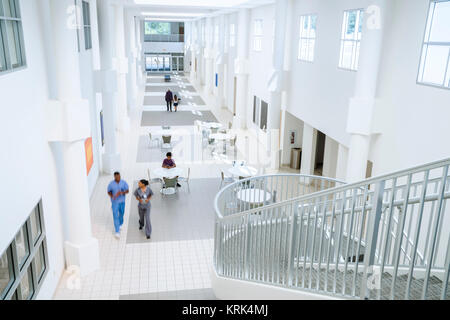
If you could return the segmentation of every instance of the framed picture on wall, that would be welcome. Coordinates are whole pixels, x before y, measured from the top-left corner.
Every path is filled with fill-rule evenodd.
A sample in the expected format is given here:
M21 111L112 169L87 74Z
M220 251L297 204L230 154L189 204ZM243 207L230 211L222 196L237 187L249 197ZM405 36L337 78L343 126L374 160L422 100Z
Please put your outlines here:
M295 145L297 141L297 134L298 136L297 130L290 130L289 133L289 140L291 145Z

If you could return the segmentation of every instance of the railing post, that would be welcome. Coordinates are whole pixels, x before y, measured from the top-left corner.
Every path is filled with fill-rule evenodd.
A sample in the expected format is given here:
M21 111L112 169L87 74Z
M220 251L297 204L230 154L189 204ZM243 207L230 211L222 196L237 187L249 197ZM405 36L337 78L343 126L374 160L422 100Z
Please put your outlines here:
M292 222L290 233L291 237L290 238L289 248L288 265L288 270L287 285L288 287L293 285L292 281L294 272L294 263L296 248L296 241L298 229L297 225L298 223L298 202L293 203L295 204L291 204L292 220L291 224ZM299 259L299 257L296 258Z
M375 263L375 255L378 238L378 234L379 230L382 213L383 201L383 197L385 186L385 181L383 180L376 184L375 189L373 200L372 211L369 216L368 226L367 231L367 245L364 256L364 273L361 285L361 291L360 296L362 300L368 298L367 290L367 286L368 282L369 272L373 267Z

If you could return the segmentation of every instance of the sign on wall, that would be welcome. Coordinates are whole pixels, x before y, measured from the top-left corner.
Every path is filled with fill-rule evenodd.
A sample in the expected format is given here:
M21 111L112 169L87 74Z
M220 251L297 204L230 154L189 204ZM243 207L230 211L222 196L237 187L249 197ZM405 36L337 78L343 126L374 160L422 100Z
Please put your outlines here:
M92 137L86 139L85 144L86 162L87 170L87 175L89 175L89 173L92 168L94 160L93 153Z

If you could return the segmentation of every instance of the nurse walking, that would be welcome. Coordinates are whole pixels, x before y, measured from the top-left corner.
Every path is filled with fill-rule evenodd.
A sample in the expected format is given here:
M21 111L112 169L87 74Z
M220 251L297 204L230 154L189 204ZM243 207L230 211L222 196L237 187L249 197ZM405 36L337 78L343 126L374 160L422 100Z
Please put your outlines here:
M111 199L113 216L115 232L115 237L120 240L120 229L123 224L124 213L125 209L125 197L129 192L129 187L126 181L122 180L119 172L114 172L114 180L108 185L107 192Z
M150 201L153 195L153 191L148 187L149 183L147 180L140 180L138 184L139 187L135 190L134 195L139 202L138 206L139 216L139 229L141 230L145 227L145 232L147 239L150 239L152 230L150 218L151 205Z

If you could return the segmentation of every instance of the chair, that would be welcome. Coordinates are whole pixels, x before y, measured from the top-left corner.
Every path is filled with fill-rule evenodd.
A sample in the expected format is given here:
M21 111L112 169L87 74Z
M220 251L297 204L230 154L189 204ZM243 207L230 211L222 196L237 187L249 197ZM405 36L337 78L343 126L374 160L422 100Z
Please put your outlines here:
M218 128L211 128L211 132L214 134L218 133Z
M150 184L155 183L162 183L162 180L159 178L153 178L152 180L151 176L151 172L150 169L147 170L148 174L148 180Z
M163 178L163 186L162 191L163 195L171 195L176 193L178 188L177 186L178 182L178 177L174 177L176 178Z
M222 186L225 184L234 183L236 180L231 176L229 176L225 175L224 171L221 171L221 180L220 189L222 189Z
M163 125L162 128L164 130L170 130L171 128L171 126L165 125Z
M235 137L231 139L230 142L230 146L235 147L236 147L237 136L233 136Z
M231 130L232 128L232 122L229 122L228 125L228 129Z
M158 145L160 144L160 139L156 138L153 137L151 133L149 133L149 140L150 138L149 148L151 148L153 142L155 141L159 144Z
M171 148L172 147L171 144L171 136L162 136L163 142L162 148L165 149Z
M187 173L188 171L187 177L179 177L178 180L180 182L186 182L188 185L189 186L190 177L191 169L192 168L188 168L188 169Z

